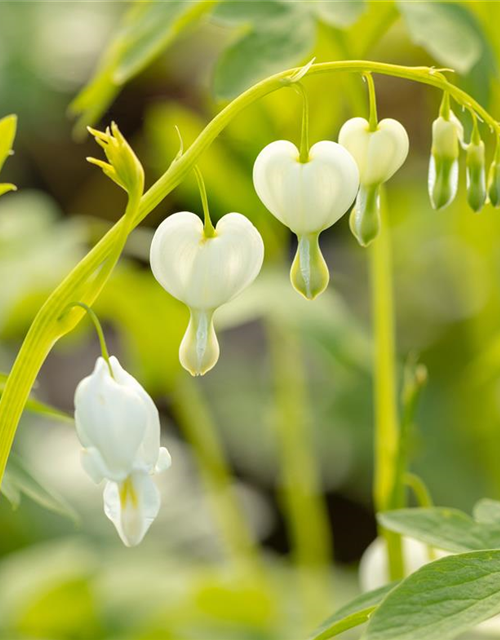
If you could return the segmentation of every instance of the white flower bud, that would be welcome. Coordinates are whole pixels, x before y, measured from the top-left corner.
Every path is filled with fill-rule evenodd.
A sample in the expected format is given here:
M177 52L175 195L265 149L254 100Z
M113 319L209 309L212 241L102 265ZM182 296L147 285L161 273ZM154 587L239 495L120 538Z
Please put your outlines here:
M458 162L460 145L463 140L463 126L450 109L448 118L441 115L434 121L432 128L432 143L428 182L430 199L433 208L438 209L445 207L452 202L456 195L458 187Z
M376 131L371 131L369 123L365 118L356 117L347 121L342 127L339 134L339 143L347 149L355 159L359 170L360 182L362 186L380 185L390 179L402 165L406 159L409 149L409 140L405 128L397 121L390 118L379 121Z
M299 244L291 272L292 285L308 299L314 298L327 287L329 274L318 244L318 235L339 220L350 207L356 195L359 184L358 170L352 156L340 145L331 141L320 141L310 148L308 162L300 162L298 148L290 141L276 141L265 147L256 159L253 172L254 186L259 197L272 214L298 236Z
M473 140L467 145L466 170L467 198L469 206L476 212L479 212L483 207L486 201L487 195L485 161L485 147L484 143L480 138L476 140L473 136Z
M150 397L139 383L122 368L115 357L109 358L113 377L105 360L101 357L97 361L93 373L80 382L75 393L75 417L77 434L83 447L82 464L89 475L96 483L107 480L104 493L106 514L112 519L124 543L129 546L139 544L159 509L159 495L150 475L170 467L170 457L167 450L160 446L160 425L158 412Z
M156 279L169 293L189 307L191 314L191 320L181 345L180 354L181 364L193 375L202 375L216 364L219 354L219 349L213 325L213 315L216 309L234 298L253 282L260 271L264 255L263 241L258 231L246 217L238 213L229 213L221 218L215 228L215 235L206 238L202 221L195 213L181 212L170 216L158 227L152 242L150 256L151 268Z

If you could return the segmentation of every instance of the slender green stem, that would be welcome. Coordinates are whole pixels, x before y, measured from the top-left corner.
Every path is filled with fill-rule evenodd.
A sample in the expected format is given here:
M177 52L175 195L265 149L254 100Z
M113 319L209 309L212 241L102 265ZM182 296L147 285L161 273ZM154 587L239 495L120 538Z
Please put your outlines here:
M373 132L377 130L378 126L378 121L377 108L375 87L373 78L371 72L364 75L367 83L369 96L369 130Z
M102 357L103 357L108 367L111 377L114 378L112 367L110 361L110 357L101 323L100 322L97 315L93 309L84 303L80 302L76 302L69 306L72 307L80 307L84 309L90 318L94 325L99 340Z
M206 238L215 236L215 229L211 219L208 202L208 199L205 185L202 174L198 166L194 166L194 170L197 181L204 214L204 234Z
M217 434L217 429L207 405L199 388L199 383L186 375L181 374L173 395L172 409L174 416L191 447L207 489L207 493L229 555L234 563L257 577L262 577L263 569L258 549L243 512L235 494L230 471L227 465L222 445Z
M195 166L199 158L221 132L241 111L263 97L290 84L292 76L300 72L300 67L281 72L258 83L235 99L212 120L183 155L175 160L168 169L142 197L137 211L130 222L123 217L80 262L49 297L36 316L30 328L13 367L0 402L0 482L2 477L20 416L32 386L40 368L54 343L81 320L84 314L83 310L74 310L71 321L62 333L57 321L71 300L83 299L80 290L112 253L125 224L127 232L140 223L185 177ZM372 61L355 60L328 62L312 65L308 71L308 75L344 72L364 73L369 72L397 77L426 84L448 92L457 103L475 112L496 134L500 135L500 124L478 103L465 92L451 84L440 71L426 67L408 67ZM106 282L102 282L98 291L92 293L95 298Z
M449 120L450 116L450 95L448 91L444 91L440 107L439 114L442 117L446 120Z
M306 164L309 160L309 102L306 90L302 84L299 81L297 84L293 85L297 90L301 96L302 100L302 114L301 131L300 150L299 161Z
M381 231L370 250L370 261L372 296L374 341L374 403L375 425L374 498L377 511L384 511L391 508L398 464L399 440L399 431L397 405L395 337L393 292L392 287L392 261L390 231L388 223L385 198L381 200ZM403 577L404 568L400 536L387 531L382 531L387 543L390 579L399 579Z
M426 485L422 479L415 474L411 473L407 473L405 476L404 481L407 487L411 489L420 507L432 507L434 504L430 493Z
M331 532L326 507L322 498L321 484L314 453L311 430L312 422L307 409L309 405L306 379L300 346L294 336L282 326L269 323L268 336L272 361L276 406L275 423L281 470L281 497L292 549L292 555L297 566L305 612L304 621L307 626L315 625L331 607L330 582L328 572L331 560L332 545Z

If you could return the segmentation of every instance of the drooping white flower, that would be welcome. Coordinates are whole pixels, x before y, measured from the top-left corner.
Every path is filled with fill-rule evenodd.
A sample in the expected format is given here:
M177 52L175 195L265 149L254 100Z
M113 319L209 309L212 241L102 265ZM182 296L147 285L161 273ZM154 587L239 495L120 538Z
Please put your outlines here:
M151 476L169 467L171 462L169 453L164 447L160 447L160 425L158 412L151 398L139 383L123 369L116 358L112 356L109 360L113 375L103 357L98 358L93 373L80 382L75 393L75 417L77 434L83 447L82 464L89 476L97 483L106 480L104 492L105 513L113 522L124 544L131 546L139 544L159 511L160 496Z
M458 174L459 170L458 163L460 145L463 141L463 126L455 115L452 110L448 108L433 122L432 131L432 144L429 171L428 187L431 204L434 209L440 209L451 203L456 195L458 187Z
M205 236L203 221L194 213L180 212L170 216L158 227L152 242L150 256L151 268L156 279L169 293L189 307L191 318L180 348L180 362L193 375L203 375L215 365L219 356L219 347L213 324L214 313L219 307L233 299L254 281L261 269L264 255L264 244L258 231L246 217L238 213L228 213L218 221L213 236Z
M299 245L291 273L292 285L309 300L320 294L328 284L329 274L318 244L319 234L337 222L346 212L354 201L359 185L358 169L350 153L337 143L330 141L320 141L310 148L308 162L301 162L299 150L292 142L281 140L267 145L257 157L253 171L254 186L259 197L272 214L298 236Z
M354 158L358 166L360 177L360 184L364 186L379 185L389 180L403 164L408 154L409 148L409 141L407 133L403 125L396 120L391 118L381 120L374 131L370 130L370 124L365 118L356 117L347 121L342 127L339 134L339 143L347 149Z
M466 168L467 200L469 205L475 212L479 212L483 207L486 201L487 195L486 179L485 160L485 145L480 136L477 124L475 120L471 139L466 149Z
M360 177L360 188L355 205L351 214L350 222L351 230L361 245L366 246L377 236L380 228L380 186L392 177L405 161L409 150L409 140L405 128L397 121L390 118L384 119L377 124L376 129L372 129L369 122L361 117L356 117L347 121L342 127L339 134L339 143L347 149L353 156L358 166Z

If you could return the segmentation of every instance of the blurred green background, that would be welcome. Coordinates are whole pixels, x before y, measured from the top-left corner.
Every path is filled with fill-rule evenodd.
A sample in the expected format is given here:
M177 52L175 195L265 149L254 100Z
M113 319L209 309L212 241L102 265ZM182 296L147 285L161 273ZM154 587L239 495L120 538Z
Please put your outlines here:
M222 355L214 372L193 381L178 363L178 346L187 322L187 310L162 290L148 270L149 245L154 229L166 215L184 209L201 212L194 176L189 176L131 236L120 264L96 305L112 351L153 396L162 414L164 440L173 455L173 467L160 478L163 503L159 517L139 549L124 549L102 510L102 495L80 468L78 443L72 424L25 412L14 447L33 474L78 513L78 524L23 496L17 510L0 497L0 639L81 640L298 640L357 591L356 563L377 532L371 503L372 441L370 294L366 253L349 233L347 215L321 238L332 276L329 292L312 304L294 294L287 278L295 240L260 204L251 182L252 164L261 148L277 138L299 142L301 99L286 88L264 99L236 118L200 161L214 218L235 210L251 218L267 244L265 266L255 285L217 315ZM410 158L388 187L394 258L398 348L401 363L415 350L430 371L412 447L413 469L427 481L436 503L468 509L481 495L500 499L500 269L500 214L489 205L477 216L466 207L463 168L459 197L446 211L432 211L426 194L431 125L439 107L439 91L406 81L376 76L380 117L396 117L409 130ZM91 139L75 140L67 107L89 78L128 8L126 2L1 2L0 7L0 113L20 116L14 156L8 161L1 178L18 184L19 191L0 200L0 366L8 371L32 318L50 291L122 213L125 202L121 191L84 159L97 151ZM456 41L445 51L436 50L442 15L419 31L401 2L348 3L338 4L339 16L316 17L312 34L302 34L290 16L202 16L172 41L169 47L129 81L98 122L101 127L115 119L145 166L148 185L161 175L177 152L176 124L188 145L222 106L220 96L239 61L231 48L250 34L264 42L283 39L270 55L240 80L244 83L299 63L361 57L405 65L456 66L458 82L494 114L500 113L498 82L500 5L496 2L419 3L456 8ZM38 399L71 413L76 383L91 371L100 347L87 321L57 346L42 369L34 394ZM311 110L311 140L336 139L341 125L349 117L366 114L365 88L359 76L333 75L305 79ZM319 568L297 554L289 520L289 493L317 486L321 502L313 501L327 523L318 556L326 556L332 534L335 566ZM230 532L235 509L242 512L260 551L257 571ZM283 451L289 428L306 440L306 453ZM232 485L229 495L221 453L225 452ZM489 157L494 153L492 137L484 130ZM274 11L279 2L263 2L259 9ZM295 471L288 477L282 465L287 457ZM236 13L253 3L237 3Z

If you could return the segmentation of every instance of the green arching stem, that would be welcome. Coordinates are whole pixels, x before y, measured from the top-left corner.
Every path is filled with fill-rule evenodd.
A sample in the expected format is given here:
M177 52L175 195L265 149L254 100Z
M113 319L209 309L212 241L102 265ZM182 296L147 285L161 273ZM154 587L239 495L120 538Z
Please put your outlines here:
M92 321L96 330L97 335L99 340L101 352L102 356L106 363L108 367L111 377L114 378L112 367L110 362L110 358L105 339L103 330L97 315L92 308L81 302L77 302L70 305L70 308L76 307L80 307L84 309Z
M299 161L306 164L309 160L309 104L308 97L305 89L302 84L299 82L293 85L301 96L303 108L302 109L301 137L300 144L300 150Z
M215 236L215 229L211 220L209 209L208 200L205 184L201 172L196 165L193 169L196 176L197 181L204 214L204 234L206 238Z
M371 73L366 73L364 77L367 83L369 96L369 131L376 131L378 128L378 123L377 108L375 87L373 78Z
M381 231L370 249L373 326L374 336L374 405L375 423L374 500L377 511L385 511L393 508L392 502L397 479L400 433L397 406L395 338L391 243L387 215L387 206L382 192L381 203ZM381 530L387 544L390 580L401 579L404 575L404 563L400 536L386 530Z
M433 500L427 487L423 480L415 474L411 473L407 473L404 478L405 485L411 489L420 507L430 507L434 506Z
M2 477L20 416L40 368L55 342L66 332L78 324L84 312L62 333L57 326L58 319L71 301L82 297L74 293L81 288L111 254L125 225L130 230L141 222L185 177L194 167L198 159L234 117L247 107L263 97L290 84L293 75L300 72L301 68L293 68L274 75L253 86L227 105L205 128L186 152L172 163L168 169L141 198L140 204L129 225L128 220L120 219L114 226L78 264L49 297L34 319L13 366L0 402L0 482ZM307 75L344 72L364 73L369 72L397 77L426 84L448 92L458 104L476 112L481 118L496 134L500 136L500 125L481 105L465 92L449 82L441 72L428 67L408 67L379 62L356 60L327 62L311 65Z

